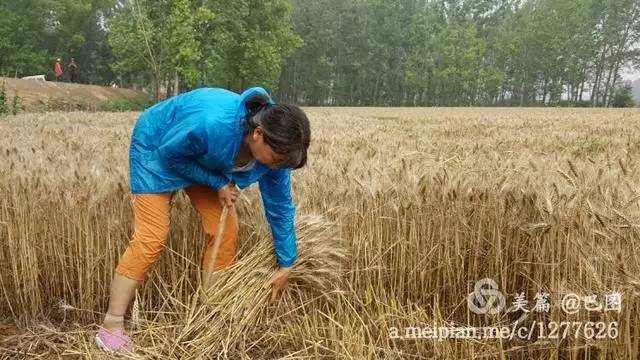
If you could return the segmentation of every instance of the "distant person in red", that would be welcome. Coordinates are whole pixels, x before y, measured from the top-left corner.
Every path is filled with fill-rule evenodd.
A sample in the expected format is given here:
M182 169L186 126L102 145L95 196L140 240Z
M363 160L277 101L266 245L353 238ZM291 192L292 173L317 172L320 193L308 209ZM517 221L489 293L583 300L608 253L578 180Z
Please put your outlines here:
M63 73L61 63L61 59L57 57L56 62L54 68L55 76L55 80L58 81L62 79L62 75Z
M69 78L72 83L78 82L77 81L79 68L74 59L73 57L70 62L67 66L67 70L69 74Z

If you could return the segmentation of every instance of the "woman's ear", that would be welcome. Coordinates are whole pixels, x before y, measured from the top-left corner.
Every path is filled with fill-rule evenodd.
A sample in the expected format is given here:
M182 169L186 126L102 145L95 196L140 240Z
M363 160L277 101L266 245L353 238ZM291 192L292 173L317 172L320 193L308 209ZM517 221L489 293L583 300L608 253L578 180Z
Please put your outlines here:
M262 142L263 138L263 129L259 126L253 130L252 136L252 140L255 142L259 141Z

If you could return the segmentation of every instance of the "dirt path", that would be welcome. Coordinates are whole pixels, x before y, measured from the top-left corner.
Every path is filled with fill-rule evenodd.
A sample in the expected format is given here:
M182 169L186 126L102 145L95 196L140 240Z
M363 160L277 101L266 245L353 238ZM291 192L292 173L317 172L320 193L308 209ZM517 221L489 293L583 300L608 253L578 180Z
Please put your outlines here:
M97 108L102 103L114 100L125 99L132 99L149 98L148 94L130 89L115 88L92 85L76 84L61 82L26 80L0 77L0 82L4 81L7 91L7 100L11 104L14 94L17 93L21 101L25 111L70 110L91 110Z

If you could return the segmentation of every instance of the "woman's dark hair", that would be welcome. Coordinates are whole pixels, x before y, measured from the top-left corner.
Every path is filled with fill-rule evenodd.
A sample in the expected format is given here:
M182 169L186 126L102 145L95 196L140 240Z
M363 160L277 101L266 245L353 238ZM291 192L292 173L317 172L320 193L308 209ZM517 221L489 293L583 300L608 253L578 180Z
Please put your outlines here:
M252 131L259 126L263 131L264 142L272 148L274 152L285 155L285 158L281 166L296 169L303 167L307 161L307 150L310 144L310 126L309 121L305 113L297 106L289 104L272 104L268 102L268 98L264 96L254 96L246 101L248 113L246 121L247 130Z

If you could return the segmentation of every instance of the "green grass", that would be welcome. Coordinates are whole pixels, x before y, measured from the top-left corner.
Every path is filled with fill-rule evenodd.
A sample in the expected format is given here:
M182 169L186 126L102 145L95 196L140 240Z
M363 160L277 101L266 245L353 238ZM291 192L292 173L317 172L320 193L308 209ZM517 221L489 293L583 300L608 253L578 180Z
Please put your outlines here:
M101 111L117 112L136 111L142 111L153 103L148 99L143 97L137 97L139 98L121 99L117 99L105 101L98 104L97 108Z

